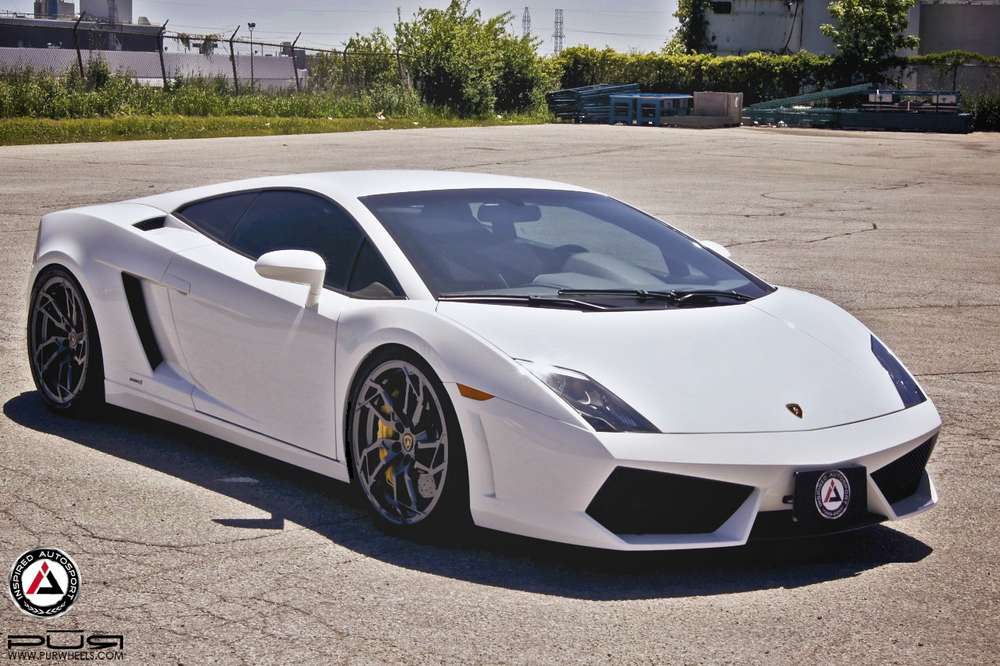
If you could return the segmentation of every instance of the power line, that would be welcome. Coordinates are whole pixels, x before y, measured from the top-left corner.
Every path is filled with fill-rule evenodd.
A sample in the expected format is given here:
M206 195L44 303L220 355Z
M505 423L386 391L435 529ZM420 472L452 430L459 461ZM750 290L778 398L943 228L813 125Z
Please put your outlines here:
M662 33L642 33L620 32L597 31L583 30L570 30L569 34L586 34L612 36L635 37L660 38L666 36Z
M395 10L389 9L384 10L372 9L308 9L282 8L280 13L341 14L369 14L390 15L395 13ZM183 6L204 8L204 3L192 2L184 2L173 0L145 0L145 3L172 6ZM275 9L274 5L255 6L247 5L240 5L240 10L245 10L261 12L272 11Z

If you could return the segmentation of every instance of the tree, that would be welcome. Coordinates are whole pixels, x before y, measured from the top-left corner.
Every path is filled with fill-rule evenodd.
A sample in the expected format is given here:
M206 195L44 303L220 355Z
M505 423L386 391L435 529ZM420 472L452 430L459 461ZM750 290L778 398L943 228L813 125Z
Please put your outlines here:
M494 84L503 69L503 54L498 47L506 38L506 27L512 16L507 13L488 19L483 18L479 9L469 11L469 0L452 0L446 9L419 9L412 21L399 23L396 27L397 45L406 58L415 83L426 102L433 106L446 108L461 115L481 115L493 113L496 103Z
M389 85L401 83L401 75L393 41L380 27L369 35L354 34L344 46L345 60L344 82L356 90L370 89L382 85Z
M916 36L904 34L908 24L908 13L918 0L835 0L827 7L835 23L821 25L820 30L833 41L839 52L837 59L847 75L860 74L867 80L877 82L884 78L882 72L893 63L899 50L916 48L920 42Z
M710 0L678 0L678 5L674 16L678 21L678 27L670 41L665 46L665 51L673 53L696 53L713 51L714 47L708 36L708 25L707 12L711 5Z

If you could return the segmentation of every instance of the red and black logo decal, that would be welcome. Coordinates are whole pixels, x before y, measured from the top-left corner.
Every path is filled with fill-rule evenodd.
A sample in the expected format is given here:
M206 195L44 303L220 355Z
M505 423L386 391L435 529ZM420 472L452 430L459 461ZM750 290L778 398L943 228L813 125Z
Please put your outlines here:
M828 519L838 519L846 513L850 504L851 494L850 484L846 476L838 470L832 470L820 475L815 487L815 499L816 507L820 515Z
M65 552L54 548L39 548L25 553L18 558L13 565L9 579L9 590L12 598L22 611L36 617L54 617L65 613L75 601L79 593L80 583L80 575L75 563Z

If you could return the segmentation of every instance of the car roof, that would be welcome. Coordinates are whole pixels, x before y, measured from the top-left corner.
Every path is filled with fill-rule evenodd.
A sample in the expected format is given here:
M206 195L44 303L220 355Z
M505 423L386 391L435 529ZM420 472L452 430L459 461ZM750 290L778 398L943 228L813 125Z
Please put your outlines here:
M145 197L133 201L171 212L189 202L238 191L267 188L296 188L312 190L342 201L347 199L379 194L456 189L511 188L577 191L590 191L584 188L548 180L478 173L422 170L371 170L312 173L265 177L228 182Z

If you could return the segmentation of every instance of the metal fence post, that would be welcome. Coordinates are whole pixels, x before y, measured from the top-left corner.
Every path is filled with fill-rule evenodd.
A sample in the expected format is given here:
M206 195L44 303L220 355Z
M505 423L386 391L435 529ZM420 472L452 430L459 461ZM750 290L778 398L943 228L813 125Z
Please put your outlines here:
M169 19L164 22L158 35L159 53L159 57L161 69L161 73L163 84L163 89L167 90L168 87L164 56L164 36Z
M343 52L343 57L344 73L343 75L345 84L347 84L353 91L353 87L350 82L351 78L351 71L348 50L349 52L349 45L345 45Z
M239 95L239 85L236 61L235 59L234 40L241 26L237 26L229 40L230 51L233 73L234 89L236 94Z
M302 33L300 32L292 43L290 50L293 72L295 77L296 89L297 91L301 91L301 85L296 60L295 47Z
M74 44L77 56L79 71L82 79L85 75L84 69L78 36L78 28L86 13L82 11L74 25L73 34Z

